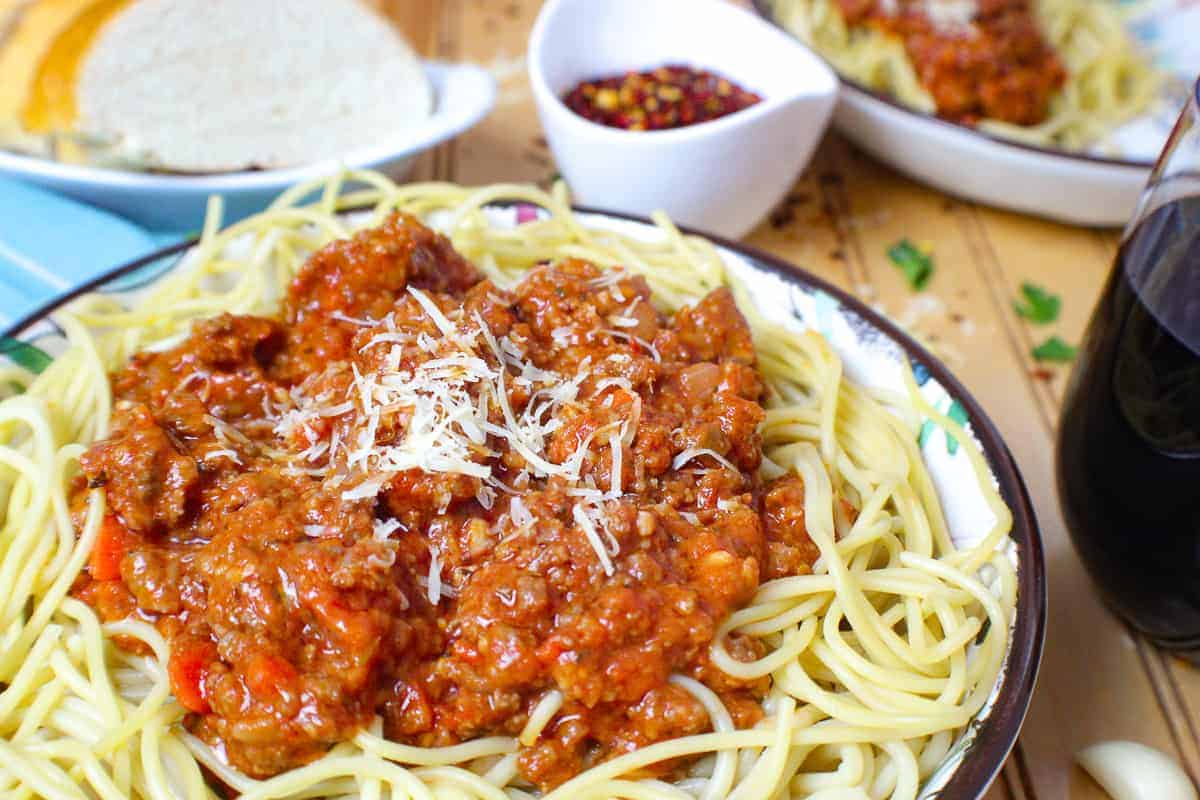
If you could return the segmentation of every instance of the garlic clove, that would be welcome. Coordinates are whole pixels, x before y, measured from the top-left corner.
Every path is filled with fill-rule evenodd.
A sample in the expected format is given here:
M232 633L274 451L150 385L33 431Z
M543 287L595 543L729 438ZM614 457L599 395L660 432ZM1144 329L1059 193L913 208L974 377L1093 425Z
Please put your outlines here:
M1189 777L1172 758L1158 750L1136 742L1120 740L1113 740L1093 744L1077 753L1076 760L1114 800L1198 800L1196 790Z

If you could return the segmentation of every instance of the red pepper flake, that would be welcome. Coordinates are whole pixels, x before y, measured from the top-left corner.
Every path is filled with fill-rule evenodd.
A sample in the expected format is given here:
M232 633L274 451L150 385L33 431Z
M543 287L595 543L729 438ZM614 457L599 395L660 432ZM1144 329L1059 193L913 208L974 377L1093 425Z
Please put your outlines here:
M1052 381L1057 373L1049 369L1040 367L1036 367L1030 370L1031 374L1035 379L1046 382Z
M588 120L603 125L629 130L664 130L710 121L745 109L761 101L761 97L714 73L681 65L668 65L652 70L607 77L580 83L564 96L564 102L571 110Z

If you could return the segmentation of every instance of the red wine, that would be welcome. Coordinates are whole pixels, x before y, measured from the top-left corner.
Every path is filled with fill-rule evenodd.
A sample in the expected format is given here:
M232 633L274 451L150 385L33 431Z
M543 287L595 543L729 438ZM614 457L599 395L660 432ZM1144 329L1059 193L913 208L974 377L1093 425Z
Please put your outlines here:
M1068 527L1079 555L1110 606L1152 640L1200 663L1200 195L1176 200L1152 212L1125 241L1090 323L1067 393L1058 435L1058 486Z

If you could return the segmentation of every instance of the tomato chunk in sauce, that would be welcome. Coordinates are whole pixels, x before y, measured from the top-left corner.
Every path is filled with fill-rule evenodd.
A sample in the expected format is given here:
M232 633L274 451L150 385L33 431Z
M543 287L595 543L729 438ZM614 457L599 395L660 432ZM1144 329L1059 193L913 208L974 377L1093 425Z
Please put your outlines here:
M111 436L86 452L74 504L80 516L88 488L103 488L109 511L96 552L74 590L109 620L133 616L153 622L171 643L170 679L191 731L213 745L237 768L260 778L312 761L380 716L387 737L420 746L446 745L489 734L517 735L549 691L561 693L562 706L520 758L522 777L540 788L554 787L588 766L657 741L711 729L704 706L668 678L688 674L716 690L742 727L758 721L765 683L733 679L710 664L708 653L721 620L751 599L763 579L807 571L817 554L803 527L803 488L796 477L765 485L759 478L764 389L747 325L724 288L669 316L656 309L644 278L574 260L536 267L511 291L496 287L418 220L400 215L314 254L292 284L278 319L225 315L197 323L190 338L169 351L139 353L113 379L116 402ZM726 645L739 659L762 655L758 642L735 635Z

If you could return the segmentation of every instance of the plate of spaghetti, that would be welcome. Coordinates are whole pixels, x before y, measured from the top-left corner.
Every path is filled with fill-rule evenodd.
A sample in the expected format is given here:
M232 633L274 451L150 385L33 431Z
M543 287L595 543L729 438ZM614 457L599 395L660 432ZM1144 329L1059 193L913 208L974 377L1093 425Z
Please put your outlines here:
M970 199L1083 224L1124 225L1200 66L1194 46L1182 44L1200 35L1200 14L1188 2L1128 2L1077 0L756 0L758 12L814 49L838 71L844 86L836 122L861 147L913 176Z
M1 342L9 360L0 370L0 571L5 582L0 670L0 787L6 796L61 798L748 798L973 798L981 795L1012 747L1032 691L1044 631L1045 579L1036 522L1015 465L985 413L942 366L892 325L833 287L762 254L652 221L574 209L563 191L520 186L397 185L377 173L353 172L294 187L263 212L222 229L216 200L200 237L121 268L15 326Z

